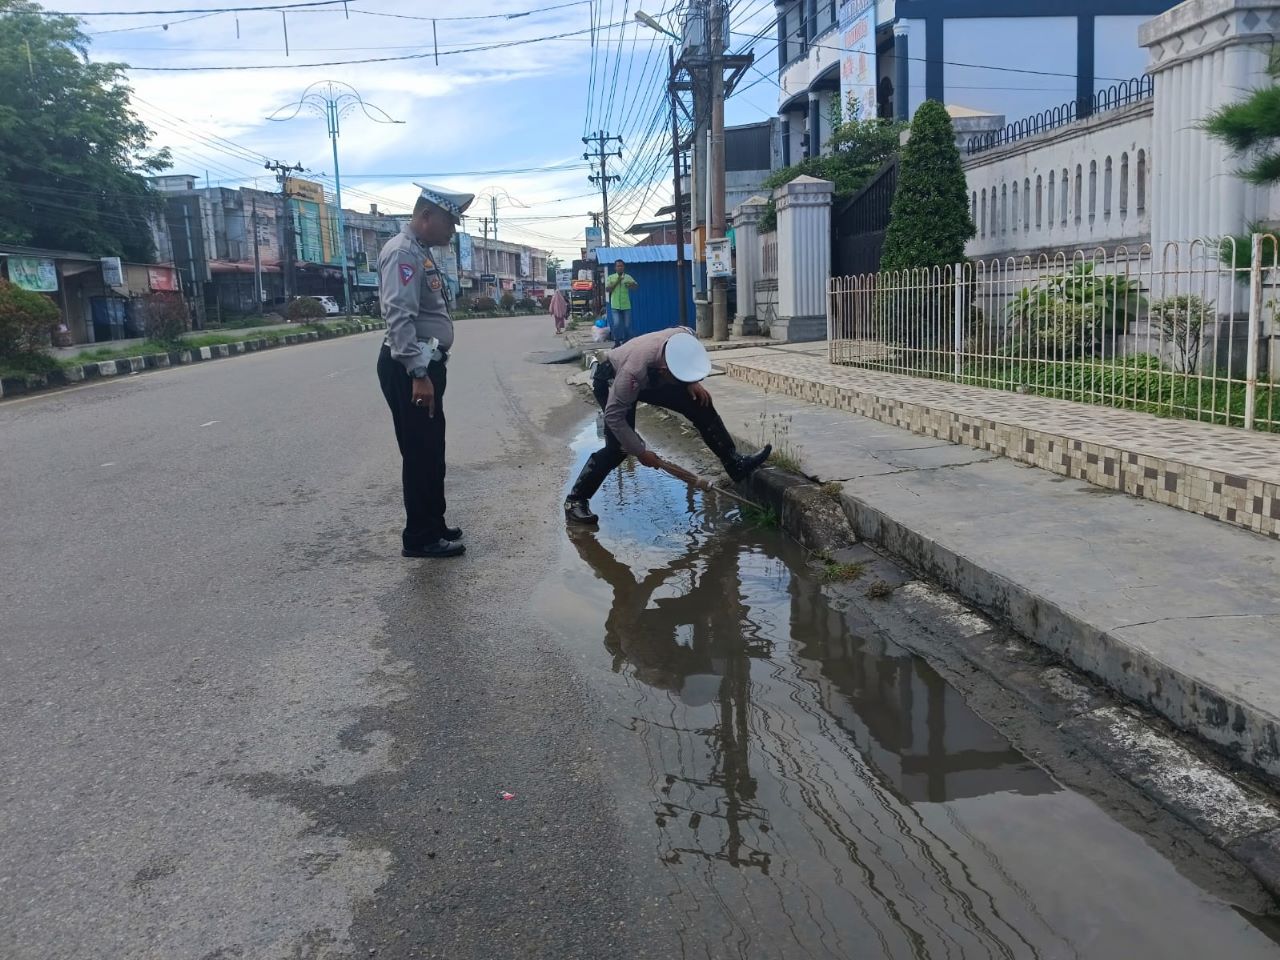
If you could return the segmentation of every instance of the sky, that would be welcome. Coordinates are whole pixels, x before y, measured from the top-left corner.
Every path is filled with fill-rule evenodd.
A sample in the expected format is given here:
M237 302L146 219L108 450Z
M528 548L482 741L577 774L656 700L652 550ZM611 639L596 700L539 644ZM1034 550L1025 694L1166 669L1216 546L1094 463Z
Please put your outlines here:
M667 38L633 20L641 8L678 34L683 0L513 0L479 0L434 8L401 0L351 0L335 3L259 0L48 0L44 8L77 14L91 40L91 58L126 63L136 111L174 155L172 173L190 174L214 186L275 188L265 160L299 163L331 189L334 164L325 118L299 102L312 84L334 81L340 94L358 93L341 119L338 146L344 208L404 213L417 197L415 179L481 195L476 207L496 207L499 238L543 248L566 258L577 257L591 213L602 207L598 188L589 182L583 137L600 129L623 137L622 159L610 159L609 172L623 177L609 192L614 244L630 242L624 231L671 201L670 118L665 93ZM776 64L772 0L732 0L733 53L754 49L761 69L751 71L725 109L727 124L764 120L776 110L778 90L770 65ZM467 231L480 236L479 219L470 218Z

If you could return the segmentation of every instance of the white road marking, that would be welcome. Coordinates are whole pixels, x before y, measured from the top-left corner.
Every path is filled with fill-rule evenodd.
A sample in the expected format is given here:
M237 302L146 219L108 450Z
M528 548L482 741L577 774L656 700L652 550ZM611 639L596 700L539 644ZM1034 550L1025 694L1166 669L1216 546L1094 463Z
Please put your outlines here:
M201 424L201 428L208 427L221 422L220 420L211 420L211 421Z
M115 462L109 462L107 463L101 464L101 467L104 468L111 467L115 465Z

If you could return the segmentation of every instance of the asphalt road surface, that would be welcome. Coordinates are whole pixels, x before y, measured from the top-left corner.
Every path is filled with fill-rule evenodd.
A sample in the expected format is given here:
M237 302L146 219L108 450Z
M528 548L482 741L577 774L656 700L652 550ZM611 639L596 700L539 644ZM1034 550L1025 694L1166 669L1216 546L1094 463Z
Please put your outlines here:
M1159 842L1175 828L1154 816L1128 816L1062 786L1003 739L941 678L857 611L833 608L798 550L778 535L652 471L620 471L598 497L601 533L567 536L559 510L566 482L597 439L594 411L563 383L569 368L531 364L526 355L556 348L549 318L461 323L448 391L450 520L465 527L469 555L446 563L400 558L399 460L375 372L377 334L321 343L0 402L0 957L9 960L409 957L469 958L868 957L1279 957L1272 906L1249 881L1194 846Z

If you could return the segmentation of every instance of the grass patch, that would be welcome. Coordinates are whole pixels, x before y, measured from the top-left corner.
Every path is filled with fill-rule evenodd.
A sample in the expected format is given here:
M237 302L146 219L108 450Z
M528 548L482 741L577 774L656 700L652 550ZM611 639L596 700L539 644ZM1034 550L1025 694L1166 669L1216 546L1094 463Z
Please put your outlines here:
M827 584L842 583L849 583L859 580L865 575L867 567L866 562L838 563L827 559L824 564L824 569L822 575L822 581Z
M888 598L894 593L896 589L893 585L881 580L874 583L867 589L865 595L868 599L877 600L883 600Z
M766 506L744 505L741 511L743 518L748 525L756 529L777 529L780 525L780 518L774 509Z
M821 485L820 492L826 497L834 501L839 501L843 491L843 485L838 482L829 482Z
M770 455L768 463L773 466L786 471L799 474L803 472L800 463L792 451L781 448L775 448Z

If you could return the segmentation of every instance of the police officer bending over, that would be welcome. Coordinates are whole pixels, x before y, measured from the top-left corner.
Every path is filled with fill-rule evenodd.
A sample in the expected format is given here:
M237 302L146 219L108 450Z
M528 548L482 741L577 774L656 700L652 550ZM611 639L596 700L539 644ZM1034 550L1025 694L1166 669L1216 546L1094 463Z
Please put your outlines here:
M741 455L701 382L711 373L710 358L701 343L685 329L676 328L646 334L610 351L605 359L594 368L593 394L604 411L605 446L590 456L563 506L568 522L593 526L598 520L588 503L611 471L632 454L644 466L660 468L660 458L648 448L635 430L636 404L641 401L679 413L689 420L735 482L745 479L770 456L772 445L752 455Z
M443 405L448 357L454 341L447 284L430 248L447 245L475 195L459 194L417 183L421 190L410 222L383 247L378 260L380 305L387 329L377 366L381 387L391 411L398 445L403 459L402 482L407 521L402 535L403 557L453 557L465 553L461 530L445 525L445 421Z

